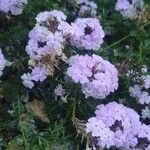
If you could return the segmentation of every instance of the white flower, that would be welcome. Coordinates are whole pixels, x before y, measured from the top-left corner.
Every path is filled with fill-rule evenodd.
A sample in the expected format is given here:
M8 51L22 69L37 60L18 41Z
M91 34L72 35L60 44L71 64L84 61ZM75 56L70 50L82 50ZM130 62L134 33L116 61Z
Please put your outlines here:
M149 107L145 107L145 109L142 109L142 117L143 119L150 118L150 108Z
M61 84L58 84L55 89L54 92L57 96L59 96L63 97L66 93L65 88L64 90Z
M22 74L21 78L23 81L23 85L28 88L30 88L30 89L34 87L34 84L31 80L31 74L28 73L23 75Z
M148 69L146 65L143 65L141 69L142 73L147 73Z
M131 96L135 98L137 98L141 97L141 93L142 93L140 85L136 84L138 85L135 85L132 87L133 86L129 87L129 91L130 95Z

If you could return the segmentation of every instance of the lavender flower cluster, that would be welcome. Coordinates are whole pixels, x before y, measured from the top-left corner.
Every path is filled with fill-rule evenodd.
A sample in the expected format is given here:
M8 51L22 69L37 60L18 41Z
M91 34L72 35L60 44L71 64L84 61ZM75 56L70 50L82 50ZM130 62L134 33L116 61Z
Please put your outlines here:
M140 85L136 84L136 85L129 87L129 91L130 95L131 96L137 99L139 103L143 105L144 104L150 104L150 96L147 90L146 92L146 89L142 89L144 88Z
M79 9L78 14L81 18L82 17L86 15L89 15L93 17L95 17L97 14L97 4L95 2L87 0L76 0L77 5L78 3Z
M29 55L30 56L29 65L32 72L30 73L25 74L21 77L25 86L31 89L34 85L33 81L39 82L37 81L43 82L47 77L48 76L53 76L54 70L54 66L57 66L58 60L62 59L63 61L65 58L65 56L62 50L64 48L65 42L70 34L72 34L73 30L71 26L66 22L66 17L64 13L60 11L54 10L53 11L47 12L47 11L39 13L36 18L36 24L32 31L30 31L28 44L26 47L26 51Z
M91 18L82 19L78 19L73 23L71 25L66 22L66 18L67 18L63 12L55 10L49 12L47 11L39 13L36 18L36 24L34 28L30 31L28 44L26 47L26 51L30 57L29 64L30 70L31 68L31 73L24 74L21 78L23 81L24 86L30 88L34 87L34 82L39 82L37 81L43 82L47 77L48 76L53 76L54 72L54 67L58 66L58 61L61 60L65 61L66 57L64 53L63 54L63 50L67 42L69 41L71 45L76 46L74 47L90 50L95 50L99 49L101 44L103 43L104 31L103 31L99 21L97 19Z
M83 52L91 51L95 51L99 50L103 42L105 34L99 20L94 17L97 15L97 4L88 0L75 0L79 7L79 17L73 22L69 24L67 21L67 16L61 11L56 10L40 12L37 16L35 26L29 33L29 39L26 47L26 51L29 56L29 60L28 63L30 71L21 76L24 86L30 89L34 87L36 82L42 82L48 78L46 77L53 77L55 69L58 65L60 61L63 61L69 65L67 69L66 75L70 77L72 81L81 86L81 90L85 97L85 98L92 97L96 99L103 99L111 93L118 89L118 72L114 65L95 54L89 55L88 54L82 55L75 54L68 59L64 53L64 49L67 43L75 47ZM113 147L135 150L150 150L150 126L143 124L140 120L140 116L133 110L115 102L112 102L106 105L101 105L97 106L96 115L95 117L90 118L86 124L86 133L92 137L92 144L96 147L110 148ZM143 84L137 84L129 88L130 96L136 98L140 104L145 105L145 108L142 112L143 119L150 118L150 96L149 92L150 88L150 75L144 75L139 78L143 81ZM117 0L115 8L126 19L137 19L139 12L139 10L143 8L144 4L144 0ZM0 11L17 15L21 14L23 10L24 4L27 4L27 0L0 0ZM68 96L66 91L61 84L58 84L54 90L54 94L59 97L66 103L67 103L66 97ZM0 77L6 65L6 61L0 49ZM89 15L95 18L82 18L85 14L91 14ZM143 69L144 73L147 73L147 68Z
M103 37L104 39L105 34L103 30L101 25L100 24L99 20L95 18L82 18L84 19L78 18L72 25L74 29L74 34L72 34L70 41L71 45L74 46L75 46L80 49L93 50L98 50L103 42Z
M100 56L93 54L92 56L84 55L86 56L80 55L76 55L71 57L68 61L70 67L68 68L67 73L68 76L71 77L74 82L77 83L81 84L81 87L82 91L86 98L91 97L93 97L97 99L102 99L104 98L112 92L114 92L118 87L118 73L116 69L111 63L107 61L102 59Z
M141 123L139 115L133 110L115 102L112 102L106 105L101 105L97 106L97 109L95 113L97 115L94 117L90 118L86 124L86 132L90 134L91 134L92 137L94 142L92 143L97 147L109 148L113 146L114 146L118 148L123 148L131 150L149 150L150 148L150 126Z
M2 50L0 48L0 76L2 76L3 72L4 67L5 69L6 63L7 61L2 53Z
M28 44L26 48L27 53L31 56L30 57L36 60L41 59L42 55L46 53L52 53L59 56L62 54L62 50L64 46L66 38L67 38L69 34L71 34L73 30L72 29L70 25L65 21L66 19L66 17L64 13L60 11L54 10L50 12L44 11L46 12L42 12L37 15L36 20L37 21L36 25L33 29L29 34L29 39L30 37Z
M25 5L27 4L27 0L0 0L0 11L7 13L9 13L16 16L17 15L19 15L23 12L24 6Z
M132 86L129 87L129 92L131 97L136 98L136 99L138 102L140 104L146 107L143 109L142 110L142 117L143 119L150 118L150 95L149 91L150 87L150 75L142 75L142 76L138 78L142 81L141 84L136 84ZM147 73L147 69L148 70L145 66L145 69L142 71L145 73Z
M142 0L117 0L116 6L115 7L116 11L119 11L124 18L127 19L137 19L139 15L140 10L142 10L144 5L144 1Z

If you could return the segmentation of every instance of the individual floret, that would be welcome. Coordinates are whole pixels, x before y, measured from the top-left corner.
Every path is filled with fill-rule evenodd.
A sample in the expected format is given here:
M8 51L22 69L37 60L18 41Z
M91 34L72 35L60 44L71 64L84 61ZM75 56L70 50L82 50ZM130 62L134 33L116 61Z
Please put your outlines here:
M146 106L143 110L142 108L142 118L144 119L148 119L146 118L150 119L150 107Z
M34 87L34 83L33 83L31 74L29 73L25 74L24 73L21 77L22 81L23 81L23 85L28 88L30 89Z
M31 73L28 73L21 76L21 78L23 81L24 86L31 89L32 88L34 87L34 82L32 81L39 82L43 82L47 77L47 70L43 67L37 67L33 68Z
M62 97L64 97L66 93L66 92L65 88L64 90L61 84L58 84L55 89L54 91L55 95Z

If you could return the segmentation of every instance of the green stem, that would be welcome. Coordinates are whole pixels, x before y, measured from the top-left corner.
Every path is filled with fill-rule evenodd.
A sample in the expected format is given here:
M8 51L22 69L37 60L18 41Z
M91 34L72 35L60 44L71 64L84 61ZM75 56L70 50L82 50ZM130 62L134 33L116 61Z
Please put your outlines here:
M27 141L26 138L25 134L22 127L22 124L19 120L19 124L21 129L21 133L23 138L24 144L26 148L26 150L29 150L29 146Z
M77 8L80 8L77 3L71 0L67 0L71 5Z
M72 117L75 117L76 109L76 99L78 96L77 97L78 92L77 87L75 90L73 102L73 108Z
M27 56L16 60L14 62L13 61L11 66L13 66L14 65L27 59L29 59L29 57Z
M102 51L107 50L113 47L121 42L125 40L132 35L131 34L130 32L129 34L125 36L121 39L113 43L109 46L101 50L104 50ZM150 21L144 24L144 25L137 29L139 29L140 30L144 28L145 27L150 24Z
M143 50L141 40L140 42L140 47L139 45L140 53L140 61L142 61Z
M130 37L130 34L127 35L121 39L115 42L109 46L103 49L104 50L102 51L107 50L113 47L123 41L129 37Z
M86 100L86 102L89 106L95 110L96 110L96 107L95 107L88 102Z
M148 22L144 24L144 25L139 28L140 29L144 28L145 27L150 24L150 21L148 21Z
M24 131L23 127L22 129L23 124L22 126L21 115L20 111L21 112L20 110L19 99L19 98L18 99L18 114L19 120L19 124L21 131L22 136L23 138L24 144L26 148L24 149L29 150L29 146L27 141L26 138Z
M76 106L76 102L75 98L73 104L73 109L72 116L74 119L75 116Z

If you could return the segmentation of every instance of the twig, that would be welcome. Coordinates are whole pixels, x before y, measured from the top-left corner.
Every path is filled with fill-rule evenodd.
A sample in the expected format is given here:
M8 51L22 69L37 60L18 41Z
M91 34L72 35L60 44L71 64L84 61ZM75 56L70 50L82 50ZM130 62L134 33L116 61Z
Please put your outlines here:
M113 47L121 42L125 40L132 35L131 34L130 32L129 34L128 34L121 39L115 42L109 46L101 50L104 50L102 51L107 50ZM137 29L139 29L140 30L144 28L145 27L150 24L150 21L144 24L144 25Z
M29 150L29 146L27 141L26 138L25 134L24 133L24 129L22 127L21 114L20 115L21 110L20 112L19 98L18 99L18 113L19 117L18 115L19 119L19 123L21 131L21 132L23 139L26 150Z

